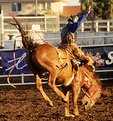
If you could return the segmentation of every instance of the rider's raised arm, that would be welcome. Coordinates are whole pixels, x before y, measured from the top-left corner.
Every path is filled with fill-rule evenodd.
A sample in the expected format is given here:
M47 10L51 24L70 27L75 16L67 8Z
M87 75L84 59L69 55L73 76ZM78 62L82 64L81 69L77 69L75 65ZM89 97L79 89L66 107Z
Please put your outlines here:
M83 21L87 18L89 14L92 10L92 8L90 4L88 7L88 10L79 17L77 23L79 25L75 25L78 26L78 28L77 27L76 32L79 27ZM75 22L75 24L76 24L76 23Z

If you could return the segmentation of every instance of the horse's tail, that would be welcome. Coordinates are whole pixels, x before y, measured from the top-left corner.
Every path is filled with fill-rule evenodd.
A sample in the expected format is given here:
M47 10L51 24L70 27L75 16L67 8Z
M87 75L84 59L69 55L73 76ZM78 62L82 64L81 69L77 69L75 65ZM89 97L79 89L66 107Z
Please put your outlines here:
M31 50L33 46L33 41L29 35L28 34L28 30L25 31L22 27L18 20L13 16L12 16L14 20L16 23L17 24L13 24L19 31L21 33L22 39L22 43L25 48L29 50Z

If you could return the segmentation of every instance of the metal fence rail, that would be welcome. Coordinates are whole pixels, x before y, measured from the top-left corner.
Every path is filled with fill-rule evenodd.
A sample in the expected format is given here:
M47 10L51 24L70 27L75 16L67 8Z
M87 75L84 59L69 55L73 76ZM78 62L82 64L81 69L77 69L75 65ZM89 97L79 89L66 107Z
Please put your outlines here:
M25 16L27 17L22 16L18 16L14 17L17 18L23 27L24 28L28 29L29 30L35 29L36 31L43 32L56 32L60 30L60 24L59 15L57 14L53 14L55 15L51 15L37 16ZM7 34L12 33L10 34L14 33L12 34L17 34L19 33L17 29L12 25L9 23L14 23L14 21L12 17L10 16L4 16L3 11L2 11L0 15L0 40L4 41L2 40L4 40L4 35Z
M35 84L35 80L33 79L34 75L32 74L17 74L13 75L10 75L9 78L9 82L10 80L11 85L17 86L18 85L31 85ZM8 81L7 83L7 79L8 75L0 75L0 78L5 78L4 82L2 82L4 81L0 82L0 86L9 86ZM42 80L42 84L46 84L47 83L47 79L46 78L42 78L43 82ZM25 77L32 77L30 79L32 80L29 81L26 80L25 82ZM10 78L13 78L14 79L12 83L12 80ZM14 78L18 78L19 80L18 81Z

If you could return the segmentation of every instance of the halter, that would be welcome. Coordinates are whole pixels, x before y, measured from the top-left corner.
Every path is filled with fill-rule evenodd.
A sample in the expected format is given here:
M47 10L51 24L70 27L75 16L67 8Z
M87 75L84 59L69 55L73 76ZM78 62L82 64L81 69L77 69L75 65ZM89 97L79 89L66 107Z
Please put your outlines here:
M93 95L94 95L100 90L95 90L94 88L95 92L91 95L90 95L82 88L83 93L91 100L92 100ZM92 86L92 85L89 87L89 90Z
M101 90L97 89L97 87L94 85L89 83L89 87L90 86L88 89L92 88L91 87L95 90L93 94L91 95L89 95L87 91L86 91L82 88L83 93L91 100L92 100L92 97L99 91ZM85 73L86 75L86 77L87 75L89 79L92 80L88 75L89 74ZM95 86L96 88L96 89L94 88ZM84 71L84 70L83 69L83 71ZM93 88L93 86L94 86L94 87Z

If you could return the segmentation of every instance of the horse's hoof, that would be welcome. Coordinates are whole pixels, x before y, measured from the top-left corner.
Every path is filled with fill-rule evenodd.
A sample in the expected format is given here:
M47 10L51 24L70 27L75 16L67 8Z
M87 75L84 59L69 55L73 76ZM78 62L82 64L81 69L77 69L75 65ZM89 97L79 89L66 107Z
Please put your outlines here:
M75 115L71 114L65 115L67 117L73 117L74 119Z
M79 114L75 114L75 116L79 116Z
M75 114L75 116L79 116L79 112L73 113Z
M67 103L67 101L64 97L62 100L62 102Z
M52 102L49 102L47 105L51 107L53 107L54 106Z

